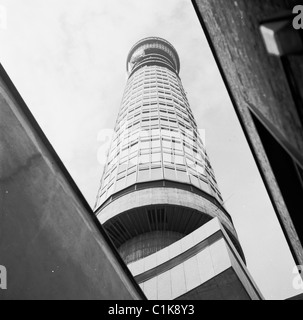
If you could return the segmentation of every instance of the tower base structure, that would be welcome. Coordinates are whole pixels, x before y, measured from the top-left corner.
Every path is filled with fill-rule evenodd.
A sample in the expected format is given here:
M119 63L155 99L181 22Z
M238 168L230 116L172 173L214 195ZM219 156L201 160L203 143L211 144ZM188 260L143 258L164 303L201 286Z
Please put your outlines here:
M141 287L148 299L153 300L262 300L264 299L249 273L245 265L226 232L217 218L215 218L187 236L158 252L128 265L130 270Z

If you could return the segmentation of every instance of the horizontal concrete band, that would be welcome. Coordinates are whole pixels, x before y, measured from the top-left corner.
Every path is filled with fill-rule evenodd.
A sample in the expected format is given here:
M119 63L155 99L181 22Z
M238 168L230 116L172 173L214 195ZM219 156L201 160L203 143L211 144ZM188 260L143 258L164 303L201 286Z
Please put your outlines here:
M208 246L214 243L219 239L223 237L223 235L221 231L217 232L201 242L197 245L177 256L160 265L141 274L136 276L135 279L139 284L149 280L156 276L157 276L175 267L185 261L191 258L204 249Z
M209 218L208 220L218 217L235 244L244 259L244 255L240 246L237 235L231 220L226 215L224 211L217 205L205 197L187 190L169 187L158 187L140 190L135 190L131 193L125 194L111 202L106 206L98 211L97 214L99 221L106 226L121 215L134 212L140 208L151 206L157 206L162 205L180 207L188 209L191 211L195 211ZM198 229L201 225L197 225Z
M124 193L117 194L117 197L113 197L110 201L103 204L96 212L96 214L101 222L103 223L120 213L127 211L131 209L149 205L165 204L178 205L198 210L202 212L209 213L212 211L216 211L220 217L222 216L221 222L225 222L232 229L234 229L231 218L227 211L212 197L201 191L200 193L196 192L189 185L187 190L185 185L181 183L176 183L164 180L151 183L136 185ZM125 206L120 206L125 203Z
M227 211L217 199L208 193L193 185L177 181L167 180L160 180L137 183L122 190L114 194L109 198L95 211L99 214L102 210L112 202L124 195L138 190L163 187L168 188L175 188L183 190L186 190L199 195L207 199L222 210L227 217L232 221L231 217Z

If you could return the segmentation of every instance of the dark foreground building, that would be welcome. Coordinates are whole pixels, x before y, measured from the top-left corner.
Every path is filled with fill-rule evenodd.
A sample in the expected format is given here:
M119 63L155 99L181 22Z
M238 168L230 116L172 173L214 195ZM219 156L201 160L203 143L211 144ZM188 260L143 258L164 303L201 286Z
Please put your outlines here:
M148 298L153 299L261 299L262 297L245 268L245 259L230 216L224 207L222 198L206 151L191 110L179 76L180 60L174 47L164 39L150 37L140 41L133 46L127 58L127 70L129 76L115 128L115 134L109 152L97 200L97 215L112 240Z
M3 277L0 277L0 300L120 300L145 299L144 295L125 265L87 203L43 133L11 81L0 64L0 265L7 269L7 282L3 290ZM4 276L2 267L0 276Z
M302 14L303 4L301 0L256 0L250 1L244 0L230 1L192 0L201 23L210 45L233 103L235 109L256 161L295 261L299 265L303 265L303 217L302 210L303 188L303 40L303 20L296 19L300 23L299 27L294 23L296 16L293 11ZM294 10L297 5L301 6Z

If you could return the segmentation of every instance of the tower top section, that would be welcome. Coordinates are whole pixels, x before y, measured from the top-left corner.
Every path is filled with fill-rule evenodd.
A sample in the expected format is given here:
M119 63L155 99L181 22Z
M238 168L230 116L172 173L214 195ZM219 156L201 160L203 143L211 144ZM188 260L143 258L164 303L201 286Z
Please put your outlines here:
M157 65L169 68L170 69L178 74L180 70L180 60L177 52L173 45L164 39L156 37L149 37L141 40L134 45L131 49L128 55L127 60L127 71L129 75L130 75L142 67L148 65Z

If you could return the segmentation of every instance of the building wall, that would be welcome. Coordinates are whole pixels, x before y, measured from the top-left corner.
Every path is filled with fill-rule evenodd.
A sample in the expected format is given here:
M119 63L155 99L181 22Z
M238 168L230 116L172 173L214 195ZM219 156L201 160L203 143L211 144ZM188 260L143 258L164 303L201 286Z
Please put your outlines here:
M218 0L220 1L196 0L197 6L202 14L213 43L229 83L231 89L237 102L240 102L246 106L255 110L274 128L281 139L297 152L301 160L303 159L303 133L301 121L293 101L289 86L281 60L269 55L266 50L259 27L261 23L275 16L293 8L297 1L277 0L267 0L247 1L243 0L231 1ZM303 75L302 56L294 55L287 58L293 66L299 86Z
M7 270L7 290L0 290L0 300L121 300L146 299L137 285L88 205L44 135L33 118L28 109L1 66L0 67L0 228L0 262Z
M303 68L302 55L295 54L286 56L282 58L270 55L267 51L260 30L261 24L276 17L288 15L288 20L293 8L296 4L302 4L301 1L282 0L230 1L192 0L194 6L217 62L242 126L252 150L281 225L295 260L299 264L303 264L303 252L302 248L303 234L303 218L301 212L303 192L302 176L303 162L302 89Z

